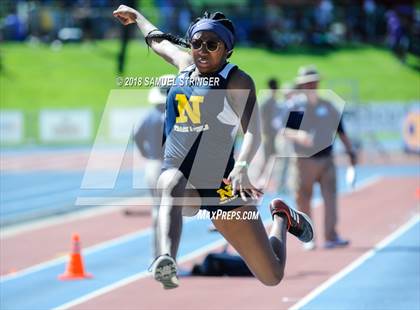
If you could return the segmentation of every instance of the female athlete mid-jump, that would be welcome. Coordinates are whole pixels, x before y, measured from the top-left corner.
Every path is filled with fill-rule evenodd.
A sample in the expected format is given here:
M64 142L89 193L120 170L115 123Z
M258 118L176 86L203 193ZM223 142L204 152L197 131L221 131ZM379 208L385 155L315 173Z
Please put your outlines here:
M220 210L229 213L241 214L251 211L257 212L256 204L263 194L249 182L247 169L261 142L258 108L254 83L250 76L227 60L234 51L235 31L232 22L219 12L210 15L206 13L189 26L186 40L158 30L139 12L122 4L113 14L124 26L135 22L153 51L178 69L179 73L168 93L166 105L164 162L158 186L161 191L161 201L159 213L159 255L151 266L154 278L162 283L165 289L178 287L177 269L175 260L180 238L182 221L180 215L185 208L205 209L213 212ZM313 239L312 224L306 215L291 208L279 199L275 199L269 204L274 223L268 237L260 217L256 220L243 217L213 217L212 220L216 228L243 258L255 276L265 285L277 285L283 278L286 259L286 232L288 231L305 243ZM235 130L238 126L245 135L235 162L233 156ZM215 82L205 84L184 82L188 80ZM196 202L196 206L191 206L191 200ZM191 48L191 53L187 52L184 48Z

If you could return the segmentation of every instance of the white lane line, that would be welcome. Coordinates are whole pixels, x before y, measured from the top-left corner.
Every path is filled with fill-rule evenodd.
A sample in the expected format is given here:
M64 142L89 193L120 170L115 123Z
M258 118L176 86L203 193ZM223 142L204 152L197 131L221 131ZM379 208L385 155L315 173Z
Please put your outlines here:
M52 309L61 310L70 308L102 295L140 279L145 278L152 275L147 271L142 272L138 273L97 290L90 293L81 297ZM180 265L181 264L196 257L200 256L207 252L224 245L226 242L223 238L210 244L200 248L192 252L182 256L178 261Z
M367 260L372 257L380 250L386 246L406 232L420 221L420 215L416 213L409 221L403 225L398 229L387 237L374 246L375 247L364 254L357 259L339 272L330 278L325 282L316 288L298 302L290 307L289 310L296 310L300 309L306 305L327 289L351 272L362 264Z

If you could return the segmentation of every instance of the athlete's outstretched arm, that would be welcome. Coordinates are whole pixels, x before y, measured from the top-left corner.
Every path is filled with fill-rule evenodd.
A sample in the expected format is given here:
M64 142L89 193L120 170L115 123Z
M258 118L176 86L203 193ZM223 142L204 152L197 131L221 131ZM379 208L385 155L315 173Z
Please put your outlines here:
M254 157L261 143L261 135L259 111L256 96L256 92L254 83L251 77L241 70L237 70L232 76L228 85L228 100L236 114L240 117L242 129L244 133L244 137L240 151L236 161L239 164L232 171L230 176L232 180L232 186L235 191L244 191L256 198L262 193L251 185L248 178L246 165L240 165L243 163L249 164ZM244 197L241 192L241 196Z
M176 67L180 70L188 66L194 62L190 54L169 41L164 39L155 39L150 39L150 45L154 52L163 58L168 62ZM117 10L114 11L113 14L124 26L129 24L136 23L138 27L144 36L147 36L152 30L154 34L163 32L160 31L138 11L130 7L124 5L120 5Z

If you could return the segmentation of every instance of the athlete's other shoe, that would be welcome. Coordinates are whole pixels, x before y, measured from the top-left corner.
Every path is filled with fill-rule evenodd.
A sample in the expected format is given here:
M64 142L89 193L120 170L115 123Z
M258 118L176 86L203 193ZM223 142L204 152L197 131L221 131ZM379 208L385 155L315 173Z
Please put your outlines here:
M178 287L179 283L177 276L177 268L175 260L170 256L165 254L156 258L148 270L152 272L154 278L158 281L162 283L164 289L170 289Z
M336 239L332 240L327 240L324 245L324 248L329 249L331 249L339 247L345 247L349 245L351 241L343 239L337 236Z
M307 215L292 208L280 199L273 199L270 204L270 210L273 217L276 214L285 216L287 220L288 224L288 231L299 239L303 242L308 242L312 241L314 235L314 231L312 223L310 219Z

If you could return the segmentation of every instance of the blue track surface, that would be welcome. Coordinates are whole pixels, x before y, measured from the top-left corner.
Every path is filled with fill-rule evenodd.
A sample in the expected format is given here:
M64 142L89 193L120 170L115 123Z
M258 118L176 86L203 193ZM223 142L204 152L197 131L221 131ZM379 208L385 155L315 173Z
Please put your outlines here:
M420 307L420 223L418 223L401 236L379 251L361 265L339 281L334 284L301 309L312 310L345 310L349 309L408 310L418 310Z
M133 173L129 172L120 172L116 182L115 186L112 190L104 189L80 189L83 177L83 172L49 172L15 173L2 172L0 175L0 224L3 226L58 213L62 213L71 212L77 209L75 202L78 197L87 197L91 196L100 197L117 197L134 195L140 192L132 188Z
M117 244L94 251L85 251L85 259L86 269L94 274L95 278L87 281L63 282L57 280L57 275L63 272L65 268L65 262L60 262L28 274L0 282L0 309L34 309L34 304L38 310L56 307L135 274L146 271L151 259L151 233L149 229ZM51 191L58 194L54 199L63 199L63 201L74 201L78 194L73 188L79 188L82 175L63 175L58 179L56 173L48 175L42 172L42 177L51 187L36 182L41 175L33 174L21 175L25 184L39 184L45 191L39 199L45 199L44 205L26 205L35 192L26 187L27 191L21 198L17 193L13 194L16 199L10 196L4 198L5 204L1 209L0 216L21 216L30 212L46 208L52 204L48 197L51 197ZM221 239L220 235L208 233L207 224L202 221L193 220L185 222L183 238L179 253L181 257ZM362 167L359 171L359 180L362 181L377 176L418 175L417 167L395 168L376 167ZM121 174L117 189L131 188L131 174ZM7 174L1 178L9 179L17 185L22 186L16 175ZM267 208L259 208L263 219L270 218ZM411 249L413 243L417 248L419 244L418 240L409 240L410 247L405 246L399 249ZM339 181L339 190L341 193L348 190L342 181ZM372 271L372 277L376 277L380 281L387 276L386 272L380 277ZM344 180L344 169L339 169L339 180ZM412 253L413 251L402 251L395 251L394 255L401 255L406 252ZM396 281L401 278L393 276L399 274L398 269L390 280ZM414 276L419 277L419 271L411 268ZM393 262L392 267L407 267ZM13 193L12 188L7 185L8 190L3 193ZM264 205L273 197L266 196ZM365 288L376 286L369 282ZM348 293L348 289L344 291L340 291L340 295ZM382 298L380 291L375 298ZM92 195L97 196L98 191L93 191ZM392 258L398 262L402 257ZM61 190L61 185L69 190ZM387 255L386 250L382 254ZM336 297L338 301L342 297Z

